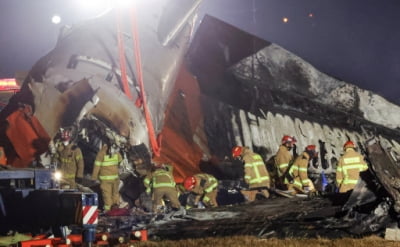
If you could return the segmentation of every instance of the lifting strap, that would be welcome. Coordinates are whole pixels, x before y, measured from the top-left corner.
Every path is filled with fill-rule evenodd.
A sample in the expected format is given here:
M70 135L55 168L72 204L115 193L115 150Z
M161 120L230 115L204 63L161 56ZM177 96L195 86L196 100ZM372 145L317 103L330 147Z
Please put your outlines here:
M145 91L144 87L141 61L141 57L138 31L135 10L132 5L131 14L132 31L135 60L137 79L139 86L140 90L140 94L138 98L135 103L136 106L139 107L143 106L143 109L145 117L151 148L155 157L160 157L161 136L156 137L156 136L148 107L146 101ZM118 43L121 71L121 78L123 82L124 90L127 96L132 100L132 96L130 93L129 87L127 79L124 47L122 34L120 25L121 21L120 13L117 13L118 17L117 23L118 33Z

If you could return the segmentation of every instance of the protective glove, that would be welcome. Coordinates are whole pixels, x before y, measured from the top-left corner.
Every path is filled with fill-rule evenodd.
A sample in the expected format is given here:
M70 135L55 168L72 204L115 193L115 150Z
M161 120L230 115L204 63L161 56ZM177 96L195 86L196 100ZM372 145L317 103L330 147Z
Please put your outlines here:
M314 198L319 196L319 192L315 190L314 191L310 191L308 195L309 198Z
M151 190L150 189L146 189L146 191L145 191L147 196L150 196L151 194Z

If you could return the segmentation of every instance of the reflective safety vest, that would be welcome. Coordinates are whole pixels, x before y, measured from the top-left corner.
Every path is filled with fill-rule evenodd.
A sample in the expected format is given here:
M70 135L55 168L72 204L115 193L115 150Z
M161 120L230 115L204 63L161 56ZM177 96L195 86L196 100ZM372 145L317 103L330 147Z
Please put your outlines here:
M209 185L203 189L206 191L204 192L208 193L212 191L217 188L218 184L218 182L216 178L210 175L206 174L204 175L206 176L209 183Z
M308 177L308 163L310 159L310 157L308 153L303 151L302 155L298 156L295 160L289 172L289 173L294 179L294 185L299 188L302 188L310 185L310 180Z
M364 160L363 156L351 148L347 148L346 152L340 159L337 167L336 174L336 181L339 186L345 185L349 185L347 190L353 189L357 183L359 178L359 173L368 169L368 167Z
M286 146L282 145L281 144L276 155L274 159L275 159L275 163L277 167L278 175L280 177L284 175L288 167L290 162L292 161L293 157L292 155Z
M64 147L63 145L62 145L58 147L56 155L60 163L60 167L63 174L63 177L69 179L73 179L76 177L81 178L83 177L84 163L82 153L79 147L72 143Z
M119 163L122 159L122 158L119 153L117 153L111 156L107 155L104 155L102 161L96 159L93 174L94 177L96 177L96 173L98 173L98 178L103 181L106 180L114 180L118 178L118 167Z
M249 185L249 188L266 187L270 187L270 180L268 170L267 172L266 167L261 156L252 152L249 150L245 150L243 157L244 162L245 174L244 178L246 183Z
M156 169L153 173L147 176L144 180L144 184L146 188L146 192L150 194L152 187L153 189L160 188L175 188L176 183L171 172L163 169Z
M202 194L203 192L202 193L203 189L205 193L209 193L218 188L218 182L216 178L210 174L202 173L203 174L198 174L194 175L194 176L196 180L196 184L194 188L193 187L193 192L198 194Z

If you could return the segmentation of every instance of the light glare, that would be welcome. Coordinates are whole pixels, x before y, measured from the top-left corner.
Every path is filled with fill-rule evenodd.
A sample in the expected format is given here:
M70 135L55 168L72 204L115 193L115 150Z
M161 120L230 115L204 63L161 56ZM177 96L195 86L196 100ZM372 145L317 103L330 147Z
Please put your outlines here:
M53 24L59 24L61 21L61 17L58 15L54 15L51 20Z
M58 181L61 180L62 176L62 173L58 171L57 170L54 174L55 181L56 180Z
M80 9L82 9L84 12L97 14L102 13L110 9L115 5L114 1L110 0L79 0L78 2Z
M116 7L120 9L125 9L133 7L134 2L138 0L116 0L114 3L114 7Z
M92 11L96 12L100 11L101 12L115 7L124 8L131 7L133 3L138 0L80 0L79 3L80 7L88 11Z

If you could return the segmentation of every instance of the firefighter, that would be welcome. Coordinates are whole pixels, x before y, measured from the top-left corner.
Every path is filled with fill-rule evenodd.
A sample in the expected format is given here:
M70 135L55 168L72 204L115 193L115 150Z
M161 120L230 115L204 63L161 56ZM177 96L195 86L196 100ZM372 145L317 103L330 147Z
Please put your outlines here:
M248 188L249 189L241 190L241 192L247 202L251 202L255 200L257 194L260 194L267 198L269 197L270 179L268 172L261 156L253 152L247 147L236 146L232 150L232 157L236 159L241 159L244 163L244 180Z
M81 150L72 140L72 130L66 129L61 129L61 143L58 144L56 151L55 157L58 163L62 176L61 185L60 183L61 188L67 188L76 189L76 182L81 182L83 177L84 166L84 162Z
M314 145L308 145L305 149L303 153L296 158L293 164L292 169L292 174L294 182L293 181L293 186L296 191L297 192L306 193L310 192L314 192L315 188L312 182L308 177L308 173L307 172L309 161L313 159L318 157L318 152L316 152L316 146Z
M161 213L163 208L164 198L170 201L172 209L177 210L181 209L181 205L178 199L178 192L176 188L176 184L173 175L173 170L171 165L159 164L153 166L153 171L146 176L144 180L144 184L146 188L146 192L148 195L152 194L152 200L153 204L152 208L152 212Z
M217 196L218 181L215 177L209 174L201 173L185 178L184 183L184 189L196 195L194 205L199 206L199 201L206 207L217 207L218 205L216 198Z
M363 155L362 155L355 150L355 144L350 140L344 144L343 148L345 152L339 159L336 171L336 180L337 186L339 190L339 193L345 193L351 190L353 190L358 181L360 172L368 170L368 166L364 159Z
M104 210L107 211L113 207L118 206L120 201L119 194L119 184L120 182L118 173L119 169L119 165L122 160L122 156L119 152L118 146L114 143L110 145L106 144L105 143L98 153L95 160L92 176L92 180L100 180L100 188L102 193L104 204Z
M290 176L290 172L288 169L290 165L293 161L293 157L290 151L294 148L296 141L295 137L291 137L287 135L284 135L281 141L281 144L275 156L275 163L277 171L278 178L277 181L279 183L285 187L289 192L293 191L293 180ZM279 184L278 185L279 188Z

